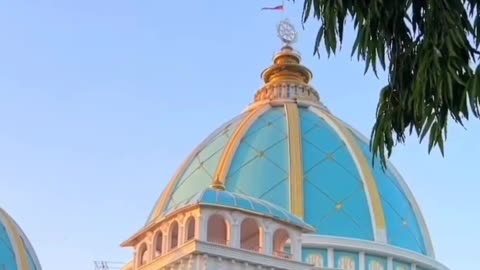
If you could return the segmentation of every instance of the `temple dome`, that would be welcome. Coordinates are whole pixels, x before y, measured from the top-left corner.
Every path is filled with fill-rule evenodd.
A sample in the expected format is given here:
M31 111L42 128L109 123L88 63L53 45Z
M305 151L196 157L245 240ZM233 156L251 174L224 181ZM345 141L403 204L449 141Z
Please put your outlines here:
M285 46L274 58L273 64L263 72L264 86L256 93L254 102L242 113L222 125L202 142L184 162L166 188L152 211L147 223L155 221L183 204L198 192L211 186L267 201L288 211L316 229L315 234L381 243L433 257L434 253L426 224L413 195L400 175L390 163L385 171L378 163L372 166L372 156L367 139L354 129L333 115L321 102L318 94L310 84L312 73L300 63L300 56L289 46Z
M21 229L17 224L5 211L0 208L0 269L17 270L41 270L41 267L34 250L28 239Z

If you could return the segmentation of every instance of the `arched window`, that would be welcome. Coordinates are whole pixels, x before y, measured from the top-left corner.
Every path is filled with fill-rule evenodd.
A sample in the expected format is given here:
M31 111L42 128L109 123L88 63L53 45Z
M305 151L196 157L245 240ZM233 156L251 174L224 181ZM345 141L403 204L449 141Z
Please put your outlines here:
M278 257L286 258L287 259L291 258L290 242L290 237L288 232L284 229L277 229L274 234L273 237L273 245L274 255Z
M241 228L240 245L242 249L252 250L257 252L260 251L260 229L258 224L255 220L251 218L246 218L241 224Z
M211 216L208 220L207 235L207 241L210 242L219 244L223 245L227 245L228 241L228 230L227 223L224 217L218 214L216 214Z
M156 235L154 245L155 257L162 255L163 251L163 234L160 230Z
M195 218L193 217L189 217L187 220L185 228L185 241L189 241L195 238Z
M174 249L174 248L178 247L179 233L179 226L177 222L175 221L170 225L169 236L169 250Z
M138 265L141 266L147 263L148 261L147 247L145 243L141 244L140 248L139 248L137 256L138 256Z

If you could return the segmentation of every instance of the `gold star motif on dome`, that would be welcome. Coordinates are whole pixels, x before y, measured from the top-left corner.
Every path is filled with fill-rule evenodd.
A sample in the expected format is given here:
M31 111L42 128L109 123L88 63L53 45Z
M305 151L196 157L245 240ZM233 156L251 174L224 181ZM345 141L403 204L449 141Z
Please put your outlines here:
M339 211L343 209L343 204L339 202L339 203L336 204L336 209Z
M335 160L334 155L332 152L328 152L326 156L327 160L334 161Z
M408 227L408 221L406 219L402 219L402 224L404 227Z
M260 158L264 158L265 154L264 151L258 151L257 156Z

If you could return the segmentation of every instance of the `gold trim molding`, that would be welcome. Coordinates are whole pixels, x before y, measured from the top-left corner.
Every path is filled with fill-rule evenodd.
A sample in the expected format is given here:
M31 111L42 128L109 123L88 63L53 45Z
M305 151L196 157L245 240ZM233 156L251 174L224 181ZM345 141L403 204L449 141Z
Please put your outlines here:
M14 251L14 256L18 265L17 268L19 269L26 270L30 269L27 258L26 248L22 239L15 224L12 219L4 210L0 208L0 220L4 221L5 228L10 239L13 243L12 244Z
M330 114L314 107L310 107L309 109L327 121L338 133L344 140L356 163L366 188L367 193L373 216L374 236L375 240L382 242L387 242L386 231L386 223L385 216L378 189L372 170L366 158L363 154L359 146L356 142L351 132L338 120Z
M289 150L290 166L289 170L290 186L290 204L292 213L303 219L304 217L304 176L302 143L300 119L299 111L296 103L287 103L285 106L288 128Z
M249 113L243 120L233 134L230 139L222 154L221 158L214 176L214 181L212 184L219 188L225 187L226 180L233 158L242 139L245 135L253 123L264 113L272 107L269 105L264 105L251 110Z

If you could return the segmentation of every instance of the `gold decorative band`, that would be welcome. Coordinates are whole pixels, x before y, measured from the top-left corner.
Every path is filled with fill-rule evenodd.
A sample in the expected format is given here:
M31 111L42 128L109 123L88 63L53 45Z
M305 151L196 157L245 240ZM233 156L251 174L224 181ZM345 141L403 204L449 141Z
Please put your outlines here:
M333 116L314 107L310 107L309 109L326 120L339 134L345 141L346 145L351 153L356 162L364 183L366 185L367 199L369 199L373 213L373 221L375 237L376 240L382 242L386 242L386 224L384 210L382 205L378 188L373 175L372 169L361 149L355 140L352 133L338 120Z
M6 227L7 234L9 235L10 239L13 243L12 244L13 250L14 248L15 257L17 261L20 265L17 266L18 269L24 270L28 270L30 269L27 258L26 248L22 239L21 238L16 225L10 217L4 210L0 209L0 220L3 220Z
M231 137L224 150L220 159L220 162L218 166L214 176L213 183L217 186L221 185L225 186L226 180L230 167L232 161L235 153L243 137L244 137L248 130L255 121L272 106L267 104L262 106L257 107L250 112L243 120L235 131Z
M286 103L285 105L288 128L289 149L290 165L289 173L290 187L290 204L292 213L304 219L304 177L303 158L301 130L299 110L296 103Z

